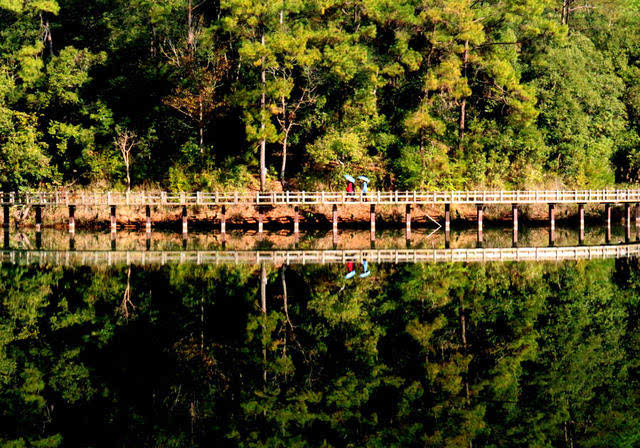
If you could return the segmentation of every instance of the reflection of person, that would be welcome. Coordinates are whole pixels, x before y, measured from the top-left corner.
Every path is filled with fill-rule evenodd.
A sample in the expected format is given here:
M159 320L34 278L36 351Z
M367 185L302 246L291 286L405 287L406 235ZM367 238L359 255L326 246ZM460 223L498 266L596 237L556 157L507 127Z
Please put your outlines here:
M354 262L350 261L346 263L347 270L347 274L345 275L345 279L349 279L353 278L356 274L356 272ZM368 262L364 259L362 262L363 272L358 276L361 278L365 278L371 275L369 268Z
M350 261L346 263L347 271L347 275L346 273L345 279L349 279L354 277L356 275L354 263Z
M371 273L368 266L368 262L365 260L362 261L363 269L363 273L359 275L360 278L364 278L369 276Z

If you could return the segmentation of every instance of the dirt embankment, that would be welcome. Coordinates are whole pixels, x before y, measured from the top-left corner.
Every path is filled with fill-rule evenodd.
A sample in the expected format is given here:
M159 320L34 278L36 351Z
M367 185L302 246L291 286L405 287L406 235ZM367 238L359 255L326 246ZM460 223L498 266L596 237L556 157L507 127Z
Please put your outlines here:
M76 229L103 229L109 227L110 219L109 207L92 208L78 206L75 213ZM370 205L366 204L338 206L338 218L340 228L368 228L370 217ZM300 207L300 219L301 227L324 229L331 227L332 215L332 206L309 205ZM226 218L228 229L249 229L257 226L259 215L257 208L249 206L227 206ZM189 206L188 211L189 226L196 229L200 228L204 229L219 226L221 215L220 207L203 206ZM293 207L285 206L263 207L265 229L277 229L288 228L293 225ZM377 205L376 210L376 225L380 228L404 227L405 206ZM412 226L416 228L433 227L433 220L440 222L444 221L444 206L414 206L412 210ZM118 228L123 229L137 229L144 228L146 219L144 207L122 206L117 209ZM181 207L152 207L152 219L154 227L160 229L172 229L178 227L181 220ZM452 225L461 228L475 226L476 215L477 211L475 205L452 205L451 210ZM519 218L521 222L544 225L548 218L548 209L546 205L524 205L519 207ZM484 208L484 221L486 225L502 224L511 221L511 205L491 205ZM68 221L68 210L64 208L44 207L43 214L43 227L64 228ZM33 210L15 208L12 212L12 221L18 227L32 228L35 224ZM577 206L567 205L557 205L556 218L559 222L577 219ZM601 220L602 207L595 205L586 205L587 220ZM619 219L623 214L621 210L614 209L614 218Z

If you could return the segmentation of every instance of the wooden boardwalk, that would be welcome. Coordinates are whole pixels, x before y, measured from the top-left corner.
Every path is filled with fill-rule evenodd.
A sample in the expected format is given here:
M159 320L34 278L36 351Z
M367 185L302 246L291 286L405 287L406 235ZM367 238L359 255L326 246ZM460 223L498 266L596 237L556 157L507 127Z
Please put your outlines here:
M109 207L111 233L115 235L117 228L117 210L118 206L133 207L144 207L146 216L145 229L148 235L152 228L152 207L181 206L182 234L186 236L188 232L189 207L219 206L218 217L221 233L226 235L227 206L241 206L251 215L257 212L258 232L263 233L266 207L279 205L291 207L294 234L298 234L300 227L300 208L305 206L328 205L332 207L331 221L335 243L338 236L338 205L345 207L365 204L370 208L369 213L371 240L376 241L376 205L401 205L405 207L404 217L407 240L411 239L412 206L444 204L444 226L445 238L448 245L451 226L451 206L455 204L474 204L476 208L479 246L483 243L483 211L486 206L510 204L512 208L513 234L513 244L518 245L518 206L525 204L547 204L549 208L550 243L555 240L555 207L560 204L577 204L580 227L580 242L584 242L585 204L604 204L607 227L607 242L610 238L612 205L623 204L625 208L624 215L627 243L631 235L631 208L635 203L635 216L636 228L640 230L640 189L626 189L621 190L563 190L517 191L376 191L366 193L288 191L280 192L210 192L178 193L145 191L137 192L0 192L0 201L3 211L3 227L6 233L10 227L11 207L23 207L23 218L32 206L34 210L36 231L40 231L42 225L43 208L68 207L68 232L75 233L75 213L77 207L93 208ZM439 227L440 223L427 215Z
M533 261L554 261L632 257L640 256L640 244L562 247L483 248L467 249L391 249L349 250L278 250L256 251L103 251L86 250L80 251L44 250L0 250L0 262L22 265L84 265L103 266L126 265L155 266L177 264L216 265L249 265L270 264L274 265L313 264L343 264L349 262L359 263L366 260L370 263L459 263Z
M7 206L39 205L44 206L84 206L89 207L112 206L193 206L197 205L214 206L251 205L256 206L295 205L352 205L356 204L383 205L489 204L575 204L598 203L640 203L640 189L626 189L624 190L552 190L530 191L372 191L367 194L323 191L319 192L295 191L273 192L200 192L182 193L160 192L62 192L0 192L0 204Z

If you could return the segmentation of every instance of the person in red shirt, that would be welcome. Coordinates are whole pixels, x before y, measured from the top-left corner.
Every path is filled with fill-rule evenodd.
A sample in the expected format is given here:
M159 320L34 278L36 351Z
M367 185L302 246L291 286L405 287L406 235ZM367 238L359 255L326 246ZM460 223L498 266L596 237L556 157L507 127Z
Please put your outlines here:
M346 189L347 193L352 194L354 191L354 183L352 182L348 182Z

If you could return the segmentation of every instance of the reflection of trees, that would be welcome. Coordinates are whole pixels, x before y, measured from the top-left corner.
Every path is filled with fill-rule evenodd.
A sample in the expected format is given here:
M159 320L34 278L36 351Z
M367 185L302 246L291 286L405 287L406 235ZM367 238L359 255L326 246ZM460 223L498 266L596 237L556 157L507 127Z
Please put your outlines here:
M107 270L7 267L0 271L0 292L4 300L0 316L0 417L12 425L3 425L0 440L44 441L42 446L54 446L64 434L66 444L123 443L143 445L316 446L372 445L379 446L595 446L632 445L638 427L638 288L637 260L533 264L374 266L368 281L344 281L339 266L253 267L177 266L152 270L117 268ZM134 309L137 318L129 320L121 311Z

